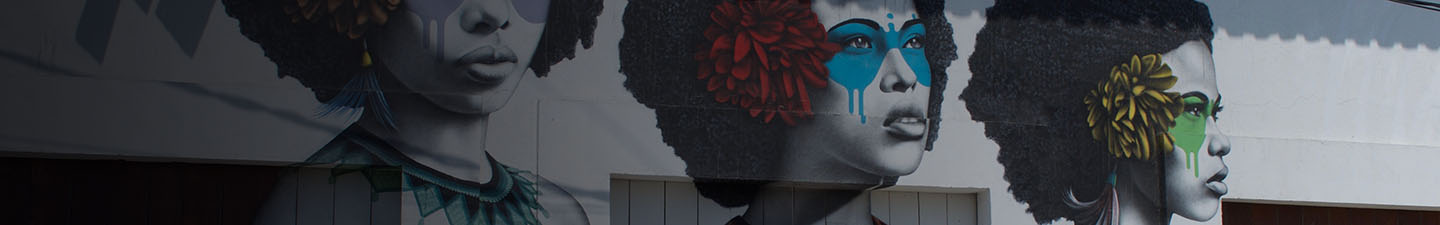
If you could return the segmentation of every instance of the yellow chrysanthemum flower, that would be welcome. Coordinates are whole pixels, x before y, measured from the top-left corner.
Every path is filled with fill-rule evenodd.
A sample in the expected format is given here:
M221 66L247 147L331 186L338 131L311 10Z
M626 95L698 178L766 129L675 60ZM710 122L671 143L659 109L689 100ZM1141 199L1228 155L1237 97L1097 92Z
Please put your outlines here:
M1170 67L1162 62L1159 53L1142 56L1132 56L1131 62L1112 67L1109 78L1098 84L1096 89L1091 91L1084 100L1090 110L1087 121L1092 131L1092 137L1098 141L1105 142L1110 153L1118 158L1149 159L1158 152L1163 154L1172 150L1174 140L1167 130L1175 124L1174 118L1181 112L1183 105L1176 101L1178 94L1163 92L1174 86L1177 80L1173 75Z

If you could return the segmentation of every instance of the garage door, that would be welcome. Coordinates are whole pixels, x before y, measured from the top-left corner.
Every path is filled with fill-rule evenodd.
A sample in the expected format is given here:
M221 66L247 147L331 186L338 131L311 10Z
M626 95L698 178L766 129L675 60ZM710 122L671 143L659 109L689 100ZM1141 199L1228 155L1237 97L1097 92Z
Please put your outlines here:
M686 182L625 179L611 179L611 225L720 225L745 212L749 206L730 208L725 208L699 195L692 183ZM976 194L972 193L940 193L897 191L874 191L872 195L871 214L891 225L972 225L977 224ZM766 212L794 212L787 202L756 203L760 207L765 207Z

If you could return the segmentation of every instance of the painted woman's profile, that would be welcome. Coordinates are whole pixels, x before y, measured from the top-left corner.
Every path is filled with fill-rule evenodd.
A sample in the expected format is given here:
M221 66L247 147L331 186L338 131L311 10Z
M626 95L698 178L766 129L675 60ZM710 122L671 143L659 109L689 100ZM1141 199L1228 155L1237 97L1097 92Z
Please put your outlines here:
M975 50L969 60L973 76L961 96L974 120L985 123L985 134L1000 146L998 160L1004 167L1004 177L1014 198L1028 205L1027 211L1041 224L1065 218L1080 224L1169 224L1173 214L1195 221L1208 221L1218 213L1220 197L1229 191L1224 180L1230 172L1222 159L1232 150L1227 136L1221 133L1217 121L1223 108L1211 53L1212 25L1207 5L1192 0L1134 1L1128 0L1100 1L1001 0L986 11L986 23L977 36Z

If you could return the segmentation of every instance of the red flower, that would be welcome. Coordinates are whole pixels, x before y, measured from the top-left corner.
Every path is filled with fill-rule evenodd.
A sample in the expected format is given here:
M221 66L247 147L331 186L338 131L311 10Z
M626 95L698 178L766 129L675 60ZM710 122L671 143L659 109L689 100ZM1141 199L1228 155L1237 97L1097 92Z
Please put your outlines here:
M813 117L808 92L811 88L822 88L828 85L828 70L824 65L842 46L825 40L826 32L808 4L797 3L798 0L754 1L737 0L721 3L710 15L714 23L704 31L704 35L709 42L702 45L695 57L699 64L698 79L707 81L707 90L714 93L717 102L734 104L746 109L752 117L761 117L765 123L771 122L777 115L789 125L795 125L797 120Z

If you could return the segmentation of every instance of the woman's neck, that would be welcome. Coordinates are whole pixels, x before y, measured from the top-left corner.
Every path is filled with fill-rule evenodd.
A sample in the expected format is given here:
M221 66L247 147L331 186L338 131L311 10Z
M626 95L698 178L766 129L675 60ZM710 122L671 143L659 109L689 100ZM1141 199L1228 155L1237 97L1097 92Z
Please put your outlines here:
M1131 166L1122 166L1117 172L1117 182L1115 186L1117 194L1119 209L1118 216L1120 223L1115 225L1168 225L1170 217L1168 210L1164 208L1160 194L1164 191L1158 184L1158 174L1149 171L1154 169Z
M765 178L783 181L817 183L828 183L852 185L857 184L873 186L881 183L884 177L865 171L839 159L833 151L838 150L815 147L824 145L812 142L817 141L830 141L828 140L819 140L791 138L786 141L785 149L781 150L782 154L776 162L780 164L772 177Z
M385 95L394 126L388 126L369 109L357 123L363 128L386 141L407 157L425 166L447 175L473 182L484 183L490 180L491 166L485 150L488 115L475 115L459 114L439 108L423 96L412 91L394 91ZM388 80L382 76L382 85Z
M870 190L836 189L804 187L777 186L764 188L756 197L742 217L751 224L790 224L801 225L824 224L844 224L865 225L872 224L870 208Z

